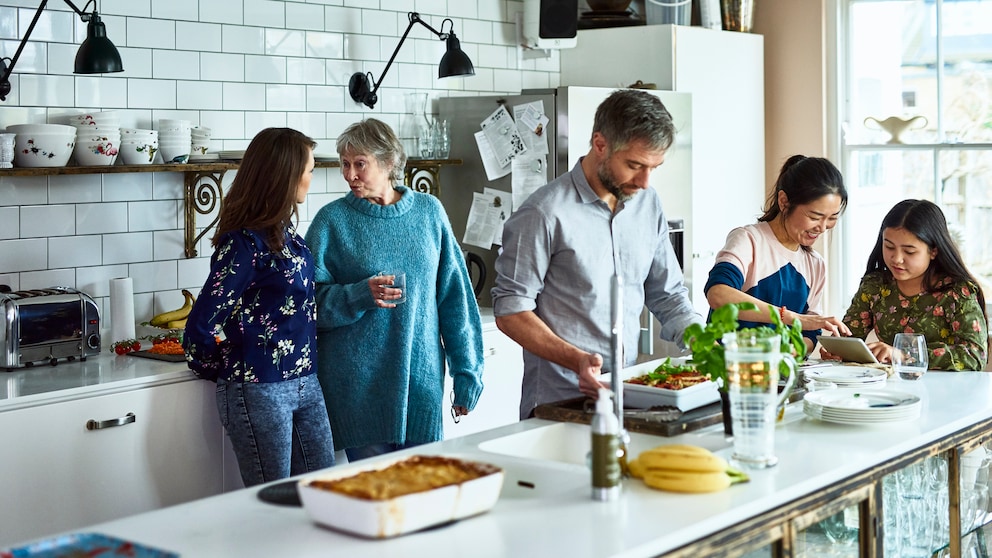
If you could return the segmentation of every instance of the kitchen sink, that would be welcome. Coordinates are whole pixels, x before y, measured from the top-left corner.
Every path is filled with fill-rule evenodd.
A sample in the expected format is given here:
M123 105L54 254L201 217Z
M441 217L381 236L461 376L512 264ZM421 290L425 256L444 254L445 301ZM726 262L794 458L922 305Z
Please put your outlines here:
M562 422L512 434L480 443L478 447L481 451L533 460L564 464L587 468L587 456L591 446L590 427L585 424ZM669 438L639 433L629 433L628 453L634 457L642 451L664 444L685 443L696 445L715 451L727 449L732 445L723 435L722 424L715 427L688 433L677 438Z

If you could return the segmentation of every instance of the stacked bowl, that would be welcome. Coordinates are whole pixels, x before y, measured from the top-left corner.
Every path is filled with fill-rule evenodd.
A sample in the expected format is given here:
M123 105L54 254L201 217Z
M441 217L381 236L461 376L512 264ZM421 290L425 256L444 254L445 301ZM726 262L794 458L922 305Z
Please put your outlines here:
M14 162L16 167L61 167L65 166L73 152L76 138L76 127L57 124L20 124L7 126L6 132L16 134L15 143Z
M115 112L98 112L71 116L68 121L77 129L76 144L74 151L74 157L78 165L83 166L114 165L118 156L121 138L120 123Z
M158 131L159 135L159 146L164 163L187 163L191 152L191 124L189 120L166 119L160 119Z
M122 138L120 152L124 163L128 165L144 165L151 164L159 150L159 141L158 132L154 130L130 128L121 128Z
M210 144L211 128L196 126L191 129L191 149L190 160L204 160L216 158L216 154L212 154L208 155Z

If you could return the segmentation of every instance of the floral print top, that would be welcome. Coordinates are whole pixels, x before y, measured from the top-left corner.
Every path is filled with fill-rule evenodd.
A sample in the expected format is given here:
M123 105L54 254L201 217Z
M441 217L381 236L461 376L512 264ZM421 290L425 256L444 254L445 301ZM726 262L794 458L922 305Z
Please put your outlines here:
M313 258L303 240L293 228L287 228L285 247L278 254L269 250L259 231L244 229L226 234L213 254L210 273L188 317L183 342L189 367L201 378L215 380L220 377L232 382L277 382L314 373L314 353L316 346L316 314Z
M844 318L853 335L864 339L872 329L881 341L891 345L897 333L922 333L927 339L930 369L955 371L962 370L980 371L984 369L987 361L988 334L986 320L978 301L976 286L969 282L955 282L949 278L942 279L935 290L912 296L903 295L892 278L880 272L865 275Z

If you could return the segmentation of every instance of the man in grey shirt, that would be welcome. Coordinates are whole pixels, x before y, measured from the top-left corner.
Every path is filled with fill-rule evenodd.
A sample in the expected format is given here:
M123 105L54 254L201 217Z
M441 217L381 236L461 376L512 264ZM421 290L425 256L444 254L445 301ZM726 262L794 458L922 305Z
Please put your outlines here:
M623 281L623 327L626 332L638 332L640 311L645 304L661 323L661 338L682 345L683 332L691 323L704 323L703 317L693 310L669 236L668 226L657 193L649 188L649 174L664 162L665 154L674 141L675 128L670 114L658 97L638 90L616 90L597 108L589 152L569 172L536 191L504 224L503 251L496 261L496 281L492 291L497 327L523 347L524 367L520 416L527 419L537 405L587 395L596 398L600 374L607 371L602 354L609 354L611 333L611 281L615 272ZM625 335L624 340L624 363L633 364L637 354L637 335Z

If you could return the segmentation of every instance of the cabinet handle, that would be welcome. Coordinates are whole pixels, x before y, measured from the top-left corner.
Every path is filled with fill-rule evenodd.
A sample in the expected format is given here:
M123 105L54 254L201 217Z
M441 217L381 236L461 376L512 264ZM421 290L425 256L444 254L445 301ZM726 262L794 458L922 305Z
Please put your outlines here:
M86 430L97 430L121 426L136 422L136 417L134 413L127 413L125 416L114 419L99 421L92 419L88 420L86 424Z

